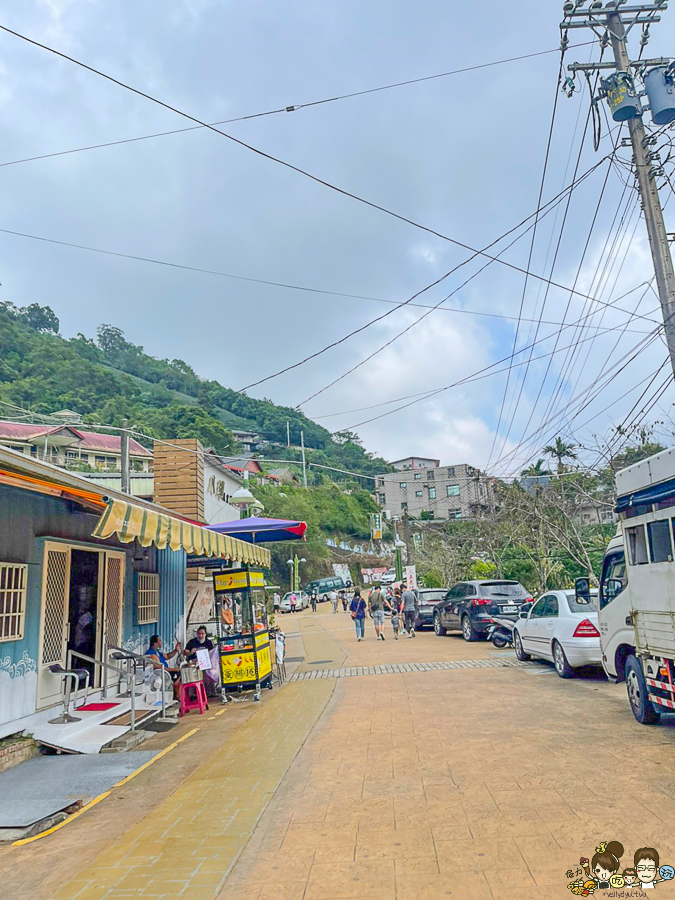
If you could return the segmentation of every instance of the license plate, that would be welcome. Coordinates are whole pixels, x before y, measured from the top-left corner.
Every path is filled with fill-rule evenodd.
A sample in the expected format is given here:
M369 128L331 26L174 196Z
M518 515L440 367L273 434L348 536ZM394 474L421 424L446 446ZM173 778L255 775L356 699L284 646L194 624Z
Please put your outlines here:
M502 612L507 613L513 613L517 612L517 606L513 605L502 606Z

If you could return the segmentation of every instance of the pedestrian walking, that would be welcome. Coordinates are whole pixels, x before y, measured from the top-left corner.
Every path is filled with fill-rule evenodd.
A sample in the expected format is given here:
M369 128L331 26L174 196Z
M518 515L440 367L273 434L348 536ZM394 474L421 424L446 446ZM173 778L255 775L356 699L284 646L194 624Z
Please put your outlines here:
M280 610L281 597L277 591L275 591L273 597L273 607L275 615L279 614Z
M398 641L400 629L400 610L401 600L400 593L397 589L390 597L385 600L385 603L392 612L391 621L394 637Z
M416 632L415 629L418 612L418 600L414 591L408 589L403 592L401 597L405 630L408 632L408 638L415 637Z
M316 612L317 606L317 599L318 601L316 589L313 589L311 595L311 604L313 612Z
M363 641L365 636L365 629L366 601L360 596L360 591L356 589L350 605L350 610L352 618L355 623L357 641Z
M347 610L348 603L346 591L344 591L344 590L340 592L340 599L342 603L343 609L344 612L348 611Z
M384 600L380 587L376 587L370 592L368 604L371 617L373 619L377 639L385 640L385 623Z
M289 600L290 610L291 613L295 613L296 609L297 598L295 593L291 593Z
M338 611L338 596L336 590L331 590L329 594L329 598L331 602L333 612L335 615Z

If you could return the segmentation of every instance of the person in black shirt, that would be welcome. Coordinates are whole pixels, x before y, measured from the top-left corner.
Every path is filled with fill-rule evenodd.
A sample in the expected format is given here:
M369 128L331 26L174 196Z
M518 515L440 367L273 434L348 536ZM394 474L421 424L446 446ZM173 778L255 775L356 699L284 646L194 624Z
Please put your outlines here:
M213 644L207 637L206 627L200 626L197 631L197 637L191 639L187 644L185 650L185 656L187 660L191 662L196 660L196 650L205 649L209 651L213 650Z

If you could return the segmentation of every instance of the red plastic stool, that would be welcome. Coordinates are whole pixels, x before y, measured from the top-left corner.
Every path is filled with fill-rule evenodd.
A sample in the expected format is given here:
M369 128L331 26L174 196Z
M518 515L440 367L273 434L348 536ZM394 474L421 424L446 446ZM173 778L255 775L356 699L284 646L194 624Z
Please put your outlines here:
M179 694L180 704L179 716L181 717L187 712L193 709L199 709L200 714L209 709L204 683L202 682L180 684ZM190 689L194 689L195 693L194 700L190 695Z

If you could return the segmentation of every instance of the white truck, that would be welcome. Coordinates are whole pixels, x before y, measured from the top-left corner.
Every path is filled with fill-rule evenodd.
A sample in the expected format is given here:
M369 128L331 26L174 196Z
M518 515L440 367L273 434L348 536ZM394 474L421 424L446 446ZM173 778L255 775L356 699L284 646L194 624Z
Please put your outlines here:
M635 717L642 725L658 722L662 710L675 710L675 449L664 451L618 472L616 478L619 527L606 552L600 586L599 617L603 665L611 681L626 681L628 698ZM578 579L577 592L583 595L588 588L588 579Z

